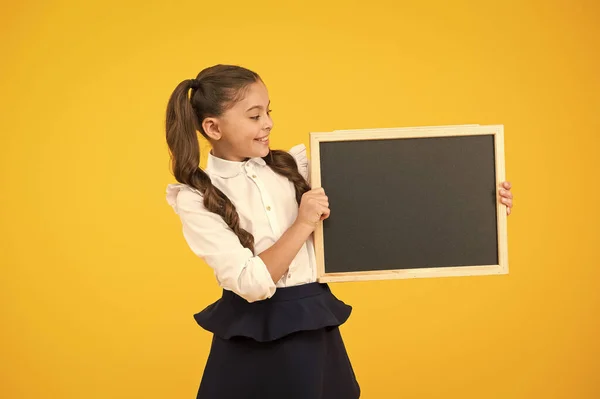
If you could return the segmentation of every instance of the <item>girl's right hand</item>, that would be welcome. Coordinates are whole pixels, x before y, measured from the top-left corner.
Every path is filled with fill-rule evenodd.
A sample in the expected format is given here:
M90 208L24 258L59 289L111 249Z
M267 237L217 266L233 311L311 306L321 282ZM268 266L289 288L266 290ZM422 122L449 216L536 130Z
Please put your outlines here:
M310 226L314 230L319 222L329 217L330 213L328 197L326 196L323 188L315 188L303 194L299 208L298 215L296 221Z

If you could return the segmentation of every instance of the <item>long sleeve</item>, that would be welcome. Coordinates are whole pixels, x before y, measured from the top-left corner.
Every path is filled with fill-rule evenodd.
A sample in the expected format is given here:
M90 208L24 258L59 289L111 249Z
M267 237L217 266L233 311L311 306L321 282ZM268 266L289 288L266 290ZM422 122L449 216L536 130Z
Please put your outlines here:
M176 184L168 186L167 193L167 199L181 219L184 237L191 250L212 268L221 287L234 292L249 302L259 301L269 298L275 293L276 287L266 266L260 257L253 254L249 249L242 246L238 238L219 215L209 211L204 206L201 194L183 185Z

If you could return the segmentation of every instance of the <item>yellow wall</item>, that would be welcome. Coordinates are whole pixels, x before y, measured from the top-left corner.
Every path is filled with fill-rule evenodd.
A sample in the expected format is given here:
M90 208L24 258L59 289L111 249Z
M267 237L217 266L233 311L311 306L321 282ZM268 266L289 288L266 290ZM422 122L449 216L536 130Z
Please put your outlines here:
M596 1L424 1L420 5L389 1L310 1L294 6L271 1L200 2L80 1L3 1L0 23L1 146L0 245L1 278L0 389L1 398L194 398L211 339L191 317L220 294L209 269L192 255L182 238L179 221L164 200L164 186L171 181L163 129L166 100L177 83L213 63L238 63L259 71L270 89L275 121L273 147L288 148L299 142L308 143L308 132L338 129L474 123L505 125L507 177L514 183L515 211L509 218L510 276L333 284L336 295L355 306L353 317L342 329L366 398L600 398L599 200L600 68L600 4Z

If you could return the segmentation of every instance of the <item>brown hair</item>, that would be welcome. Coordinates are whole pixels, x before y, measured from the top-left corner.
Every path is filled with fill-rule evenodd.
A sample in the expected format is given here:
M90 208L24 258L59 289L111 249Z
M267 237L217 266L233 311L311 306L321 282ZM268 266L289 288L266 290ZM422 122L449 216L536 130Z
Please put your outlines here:
M229 107L242 98L249 85L261 80L258 74L243 67L228 65L215 65L200 72L196 78L185 80L176 87L168 102L166 118L166 137L171 158L171 167L176 180L198 190L202 194L205 208L221 216L228 226L238 237L242 245L254 252L254 236L240 227L239 216L234 205L224 193L212 184L208 175L199 167L200 153L197 131L208 138L202 127L202 121L207 117L218 117ZM290 180L295 185L296 199L299 205L302 195L311 188L299 172L295 159L287 152L279 150L272 150L263 159L272 170Z

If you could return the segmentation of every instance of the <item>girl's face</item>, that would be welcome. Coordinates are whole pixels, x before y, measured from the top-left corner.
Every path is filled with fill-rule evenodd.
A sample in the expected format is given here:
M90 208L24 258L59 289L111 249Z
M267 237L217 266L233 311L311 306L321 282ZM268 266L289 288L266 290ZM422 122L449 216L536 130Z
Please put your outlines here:
M211 143L213 148L212 152L214 156L232 161L242 161L248 158L263 157L269 154L269 135L274 123L270 116L269 106L270 102L266 86L260 80L247 87L245 96L217 118L208 118L203 121L204 130L211 139Z

